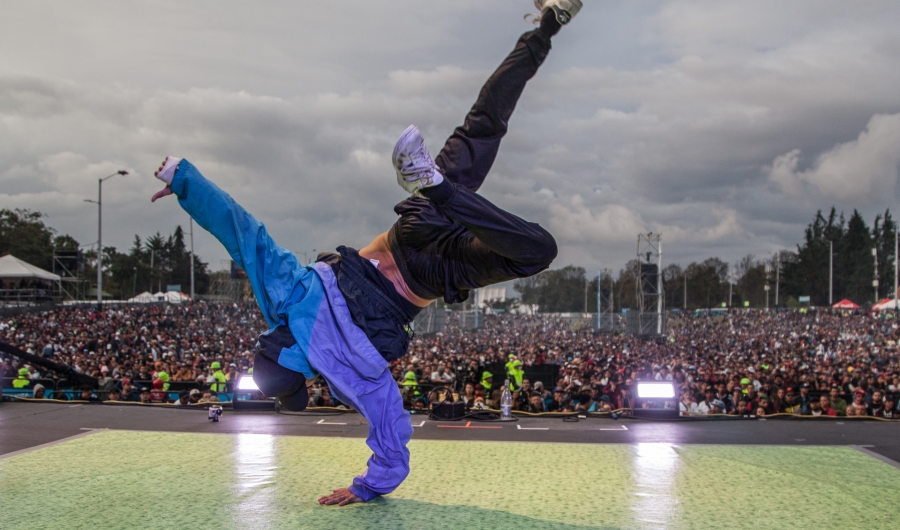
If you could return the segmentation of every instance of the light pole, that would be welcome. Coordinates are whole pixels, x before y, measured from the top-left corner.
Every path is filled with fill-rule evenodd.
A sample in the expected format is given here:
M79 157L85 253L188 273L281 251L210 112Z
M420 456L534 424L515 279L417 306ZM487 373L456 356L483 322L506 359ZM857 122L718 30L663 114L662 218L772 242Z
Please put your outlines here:
M191 248L190 261L190 294L191 300L193 303L195 296L195 288L194 265L194 255L193 232L193 219L191 216L190 221L190 244Z
M584 289L584 314L587 314L588 290L588 288L589 284L587 278L585 278Z
M85 199L85 202L97 203L98 207L98 238L97 261L97 299L98 309L102 307L102 219L102 182L118 175L128 175L128 171L120 170L111 175L98 179L98 200L96 201Z
M874 278L872 284L874 288L874 292L875 296L874 303L877 304L879 300L878 299L879 284L878 277L877 248L873 248L872 252L874 263Z
M779 305L779 297L780 275L780 252L776 254L776 275L775 298L775 303L776 309Z
M900 250L900 239L897 238L900 237L900 233L897 229L897 225L895 223L895 248L894 271L894 289L895 313L896 313L898 309L897 304L898 294L898 290L900 290L900 287L898 287L898 267L900 267L900 256L898 256L898 250Z
M833 241L829 241L829 307L833 306Z
M733 281L734 279L733 272L729 270L728 276L729 284L729 290L728 307L731 308L733 307L732 301L733 289Z

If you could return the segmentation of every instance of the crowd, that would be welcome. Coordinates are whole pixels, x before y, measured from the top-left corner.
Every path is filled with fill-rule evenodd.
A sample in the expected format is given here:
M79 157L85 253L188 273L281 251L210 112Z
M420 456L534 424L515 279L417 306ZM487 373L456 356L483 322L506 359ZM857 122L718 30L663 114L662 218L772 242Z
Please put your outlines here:
M649 340L626 334L597 334L588 322L547 316L490 315L479 333L461 332L451 321L446 332L432 339L415 340L404 366L395 367L394 377L402 383L412 378L436 385L449 374L463 398L473 408L482 403L496 407L503 382L482 379L491 366L503 365L514 389L514 409L529 412L580 412L613 411L647 405L636 400L635 383L641 381L672 381L680 395L667 406L678 407L682 415L730 414L751 416L785 414L895 417L898 412L896 399L900 392L900 325L891 313L840 312L811 310L774 312L741 310L716 315L705 312L683 314L671 319L667 336ZM553 380L533 381L524 376L518 382L509 357L521 362L526 375L542 365L558 365L561 371ZM422 397L408 390L413 407Z
M142 394L152 401L169 389L170 382L192 382L205 389L221 392L241 373L250 372L256 336L267 327L256 306L245 303L198 303L182 305L128 305L96 311L90 308L64 307L49 311L21 313L0 322L0 340L55 363L67 365L76 372L98 378L97 393L105 399L110 391L116 390L123 399L143 401ZM0 366L8 377L24 376L29 379L59 379L60 375L39 366L24 365L5 358ZM203 396L195 394L193 399L199 401Z
M480 330L461 330L451 313L445 332L430 337L413 339L409 353L391 366L409 408L427 408L432 388L448 387L472 408L497 408L505 379L510 379L515 409L526 412L603 412L646 406L635 399L635 384L640 381L672 381L680 394L666 406L679 409L682 415L757 415L786 414L894 417L898 412L896 398L900 391L900 355L897 350L900 327L890 314L844 313L811 309L805 312L738 310L719 315L686 313L671 319L666 336L648 340L626 334L597 334L587 320L505 314L487 315ZM152 403L154 388L136 388L134 381L150 381L164 390L169 381L194 381L204 390L252 370L253 345L266 326L256 306L246 303L197 303L177 306L125 306L97 311L85 308L63 308L47 312L24 313L0 322L0 340L98 378L103 395L115 388L120 399L143 400L144 389ZM321 380L310 389L310 405L340 406ZM29 379L54 376L4 359L4 373L14 375L24 369ZM194 395L178 396L189 403L204 399L199 387Z

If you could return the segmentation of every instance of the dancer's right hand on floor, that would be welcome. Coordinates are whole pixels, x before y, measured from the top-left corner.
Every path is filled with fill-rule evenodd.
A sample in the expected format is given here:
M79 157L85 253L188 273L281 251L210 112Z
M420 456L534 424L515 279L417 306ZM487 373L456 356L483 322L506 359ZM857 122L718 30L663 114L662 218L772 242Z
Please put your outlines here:
M153 195L150 202L154 202L158 199L173 194L170 186L177 168L181 160L182 159L169 156L163 162L154 174L159 179L163 181L167 186Z

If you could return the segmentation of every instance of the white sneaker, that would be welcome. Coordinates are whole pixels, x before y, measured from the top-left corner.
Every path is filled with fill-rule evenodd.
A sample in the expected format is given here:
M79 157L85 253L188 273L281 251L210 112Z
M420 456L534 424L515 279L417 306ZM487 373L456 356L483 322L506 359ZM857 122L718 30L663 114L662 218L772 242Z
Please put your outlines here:
M435 186L443 182L443 176L436 166L433 159L428 151L420 132L414 125L410 125L399 138L392 155L392 161L396 171L398 184L407 192L421 197L418 191L423 188Z
M535 7L540 11L540 15L526 15L526 19L531 16L534 24L538 25L543 14L548 10L553 10L557 20L561 25L566 25L579 12L583 5L582 0L534 0Z

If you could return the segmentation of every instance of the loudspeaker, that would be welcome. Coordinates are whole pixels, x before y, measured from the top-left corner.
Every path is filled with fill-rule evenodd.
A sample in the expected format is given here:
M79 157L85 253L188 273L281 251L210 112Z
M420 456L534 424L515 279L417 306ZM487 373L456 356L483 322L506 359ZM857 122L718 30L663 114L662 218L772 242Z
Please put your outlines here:
M465 408L465 402L460 401L453 403L433 403L431 407L431 414L435 419L444 420L458 420L464 417L466 413Z
M641 287L643 294L657 295L659 294L658 289L658 265L651 263L643 263L640 265Z

